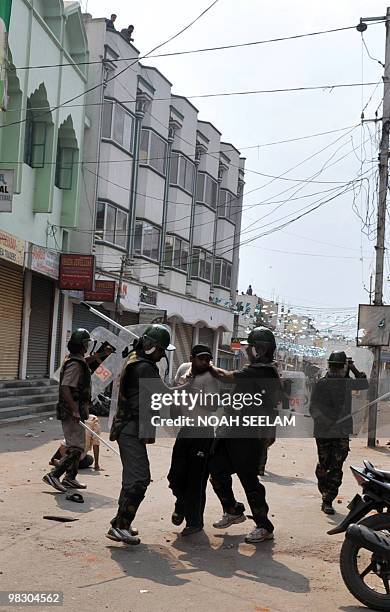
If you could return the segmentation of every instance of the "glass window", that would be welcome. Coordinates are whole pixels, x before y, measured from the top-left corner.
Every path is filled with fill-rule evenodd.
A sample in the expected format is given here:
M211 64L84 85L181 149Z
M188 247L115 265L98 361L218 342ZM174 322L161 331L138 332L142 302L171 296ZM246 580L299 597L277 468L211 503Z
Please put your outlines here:
M216 285L220 285L221 267L221 260L217 259L216 259L215 263L214 274L214 284Z
M44 167L45 157L46 131L48 125L44 122L33 121L34 119L31 111L27 111L29 116L28 125L26 126L25 147L25 163L29 165L33 168L40 168Z
M187 242L183 241L182 240L181 259L180 263L180 267L183 271L187 271L188 260L189 256L189 245Z
M165 265L168 266L172 266L173 264L173 257L174 241L174 237L172 236L167 235L165 241Z
M211 255L207 253L206 255L205 262L205 273L203 278L207 279L205 280L210 280L211 278L212 261L212 257Z
M134 247L135 253L140 254L141 254L142 244L142 229L143 225L141 222L137 222L136 224L134 238Z
M61 147L59 143L57 150L55 184L58 188L66 190L71 190L72 186L73 170L74 155L75 149L71 148Z
M150 132L147 130L143 129L141 132L141 138L140 145L139 158L140 162L142 162L147 163L148 157L149 140L149 136Z
M123 138L124 122L124 118L125 112L121 106L115 104L114 124L113 135L113 139L118 143L122 144Z
M115 230L116 218L116 208L106 203L106 211L105 230L104 239L109 242L114 243Z
M179 177L178 184L183 187L184 187L185 183L186 165L186 161L182 156L180 159L179 173Z
M204 202L204 191L205 179L205 175L201 173L198 173L197 182L197 192L196 197L197 201L202 202Z
M171 159L170 181L171 184L177 184L178 178L178 170L179 156L177 153L173 153Z
M103 107L102 130L102 136L105 138L111 138L112 115L113 109L113 103L110 101L105 101Z
M196 248L193 249L192 260L192 269L191 274L196 277L199 276L199 256L200 250Z
M207 176L206 179L206 194L205 201L210 207L215 208L216 208L217 189L217 182L210 178L212 177Z
M96 237L102 239L103 239L104 232L105 212L105 206L104 202L98 202L97 206L96 221Z
M193 163L188 160L186 160L186 170L184 187L188 192L192 193L193 191L194 170L194 166Z
M128 216L125 212L118 209L116 217L116 222L115 243L119 246L126 248L127 230L127 224Z
M232 268L231 264L227 264L226 284L226 287L231 288L231 278Z
M181 240L177 238L175 238L174 252L173 261L173 266L177 268L181 268L180 267L181 258L180 260L181 253Z
M123 146L129 151L133 150L132 149L132 142L133 122L133 117L126 112L125 111L124 122L123 137L122 142Z
M164 140L159 136L153 132L151 132L150 145L150 156L149 161L150 165L154 168L159 172L163 174L165 173L166 157L166 150L167 146Z

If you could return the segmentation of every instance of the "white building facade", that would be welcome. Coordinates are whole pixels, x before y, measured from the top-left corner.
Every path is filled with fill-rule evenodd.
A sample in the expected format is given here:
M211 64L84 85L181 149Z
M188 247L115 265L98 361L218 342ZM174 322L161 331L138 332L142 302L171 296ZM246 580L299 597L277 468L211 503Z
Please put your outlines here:
M156 68L143 65L138 60L139 52L119 32L107 29L105 20L85 15L85 25L91 62L88 86L104 83L86 96L86 114L90 127L86 130L82 173L85 187L78 231L71 234L70 249L76 252L95 252L98 278L121 280L119 302L99 304L106 312L116 313L121 324L142 322L161 317L170 325L177 350L173 356L173 371L183 361L188 359L191 346L198 342L209 344L217 361L223 332L233 333L233 307L236 295L239 259L239 238L244 180L244 162L235 146L224 142L218 129L209 123L198 119L198 111L190 101L171 92L172 84ZM95 319L86 320L85 312L75 298L70 300L68 326L82 323L93 326Z

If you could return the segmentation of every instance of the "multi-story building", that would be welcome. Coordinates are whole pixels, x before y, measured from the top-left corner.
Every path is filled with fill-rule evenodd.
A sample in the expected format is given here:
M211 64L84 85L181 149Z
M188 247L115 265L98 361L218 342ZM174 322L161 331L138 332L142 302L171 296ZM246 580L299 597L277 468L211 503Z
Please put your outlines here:
M8 55L6 62L7 96L4 100L6 111L0 113L0 177L5 170L13 170L13 204L7 211L1 207L0 219L0 379L44 377L52 374L65 344L65 331L62 324L62 296L57 284L59 252L69 249L69 231L78 225L80 193L83 189L80 168L83 153L84 123L83 95L87 81L88 50L83 20L78 2L38 0L13 0L9 26ZM70 106L64 105L65 101L82 96Z
M122 325L141 322L162 316L171 327L176 350L172 357L174 367L188 358L191 344L203 341L211 346L216 360L222 332L233 332L233 311L238 273L238 255L244 179L244 162L235 146L221 141L221 134L214 125L198 119L198 109L188 100L171 92L172 84L156 68L143 65L138 59L139 51L117 31L106 28L106 21L85 15L85 23L91 62L88 86L102 84L86 95L88 128L85 137L83 172L84 189L79 231L71 233L71 250L80 252L95 251L99 279L121 279L120 302L100 305L104 309L116 313ZM72 313L67 326L79 324L93 327L98 321L80 306L75 296L68 299Z

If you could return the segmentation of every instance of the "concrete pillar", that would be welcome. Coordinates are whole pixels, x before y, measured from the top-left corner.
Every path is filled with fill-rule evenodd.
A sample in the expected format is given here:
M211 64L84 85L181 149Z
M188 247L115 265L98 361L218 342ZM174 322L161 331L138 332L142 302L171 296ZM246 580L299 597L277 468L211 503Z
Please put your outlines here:
M218 360L218 352L220 340L220 328L216 329L214 333L213 348L213 361L217 366Z
M49 376L52 377L54 373L55 367L56 341L57 343L57 326L58 326L60 290L56 287L54 292L53 311L51 328L52 330L50 349L49 372Z

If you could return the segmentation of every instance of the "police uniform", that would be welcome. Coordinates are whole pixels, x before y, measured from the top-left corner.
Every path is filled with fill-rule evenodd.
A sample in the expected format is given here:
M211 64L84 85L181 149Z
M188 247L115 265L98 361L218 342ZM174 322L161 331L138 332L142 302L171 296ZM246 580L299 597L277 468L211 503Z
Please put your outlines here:
M77 476L80 458L84 452L85 446L85 432L82 426L72 418L72 412L70 407L64 398L63 393L63 387L70 387L73 399L79 408L80 420L83 421L88 420L91 401L91 374L88 365L83 357L70 354L65 359L60 371L59 392L59 399L56 410L58 419L61 420L66 446L65 454L58 464L50 473L54 478L59 478L66 472L66 477L74 480Z
M230 427L218 429L215 453L210 462L211 482L215 492L219 498L225 513L234 508L241 514L244 510L243 505L235 500L232 487L232 474L236 473L243 487L256 525L265 529L269 532L273 532L274 527L268 517L268 506L266 502L265 488L258 479L258 470L264 450L264 440L273 439L274 435L273 428L245 427ZM233 373L233 377L236 384L233 392L239 394L249 394L253 397L257 393L261 393L262 403L260 407L253 405L245 407L240 411L240 416L260 415L268 415L271 419L277 414L275 410L280 397L281 389L279 376L276 368L273 364L252 363Z
M315 471L318 483L318 487L324 502L331 504L336 497L342 482L343 473L342 468L349 451L349 437L353 430L353 422L351 413L352 403L352 390L364 390L368 388L369 384L365 374L361 373L355 378L334 375L327 373L324 377L319 379L313 389L310 402L310 413L314 420L314 436L316 440L318 455L318 462Z

